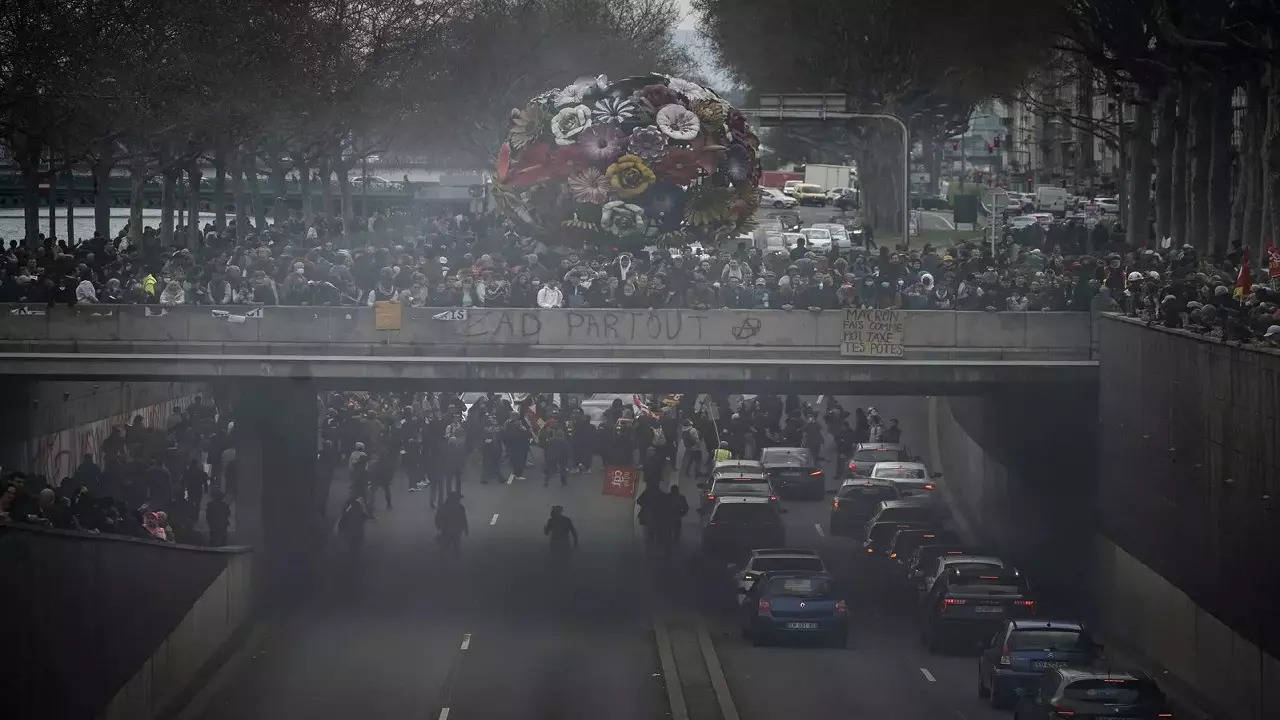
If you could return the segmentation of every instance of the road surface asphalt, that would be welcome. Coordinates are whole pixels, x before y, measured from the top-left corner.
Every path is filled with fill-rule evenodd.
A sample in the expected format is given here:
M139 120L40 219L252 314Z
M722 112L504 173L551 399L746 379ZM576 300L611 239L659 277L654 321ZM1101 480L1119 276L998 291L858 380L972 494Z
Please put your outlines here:
M306 602L274 623L252 658L216 693L203 716L208 720L255 718L373 718L473 720L660 720L669 716L652 622L654 613L699 613L710 631L740 716L746 720L781 718L918 720L1008 718L977 699L974 656L932 656L920 646L908 607L854 551L854 540L827 535L828 501L789 501L786 516L788 545L817 548L849 589L852 631L849 649L796 646L753 647L737 633L726 573L698 555L696 512L686 518L683 553L669 566L647 557L634 525L631 501L601 494L603 476L598 465L590 474L570 476L568 487L543 487L539 467L509 484L479 484L474 466L466 477L463 490L470 528L460 560L448 559L435 544L428 492L408 493L402 475L393 487L393 511L379 498L361 558L349 557L334 543L323 564L324 579ZM927 403L921 398L849 398L840 398L847 410L873 403L883 416L900 418L905 440L921 453L927 443ZM562 575L549 566L542 526L552 504L562 504L583 538L569 573ZM346 491L345 482L335 480L328 514L334 518ZM693 482L683 481L684 494L694 504Z

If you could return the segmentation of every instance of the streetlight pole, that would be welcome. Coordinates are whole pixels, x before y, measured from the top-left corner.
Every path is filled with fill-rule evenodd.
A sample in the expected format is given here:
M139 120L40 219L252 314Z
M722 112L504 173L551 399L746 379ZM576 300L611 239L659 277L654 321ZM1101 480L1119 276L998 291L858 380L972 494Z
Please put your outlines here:
M900 127L903 137L903 199L902 234L904 247L909 246L910 186L909 164L910 146L909 131L904 121L896 115L881 113L849 113L849 117L857 119L876 119L894 122Z

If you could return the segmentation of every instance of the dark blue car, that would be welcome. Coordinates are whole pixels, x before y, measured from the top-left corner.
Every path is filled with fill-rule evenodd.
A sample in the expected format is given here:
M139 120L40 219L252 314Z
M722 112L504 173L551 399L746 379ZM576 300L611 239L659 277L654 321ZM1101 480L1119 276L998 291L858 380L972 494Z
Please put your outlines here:
M833 647L845 647L847 642L849 615L845 600L840 596L834 579L828 573L807 571L779 571L763 573L749 589L741 606L741 624L743 633L757 646L786 638L801 639L823 639Z
M1080 623L1067 621L1032 619L1008 620L991 639L979 658L978 673L978 692L980 696L989 698L992 706L999 708L1011 707L1021 695L1034 692L1045 670L1073 666L1088 666L1099 657L1101 648L1090 637Z

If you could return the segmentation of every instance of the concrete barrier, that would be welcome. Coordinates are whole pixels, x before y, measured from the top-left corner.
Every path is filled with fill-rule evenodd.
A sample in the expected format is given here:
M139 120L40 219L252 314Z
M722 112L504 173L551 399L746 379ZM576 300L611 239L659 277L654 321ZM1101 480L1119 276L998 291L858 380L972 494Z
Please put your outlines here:
M780 349L836 354L841 343L844 311L721 310L525 309L470 308L460 319L436 319L444 308L404 308L400 330L377 330L371 307L182 307L82 305L71 308L0 304L0 341L23 341L103 350L115 343L170 344L236 352L255 346L265 347L267 354L288 354L300 346L327 346L330 353L371 354L374 347L397 349L403 354L430 354L433 348L576 348L581 347L654 348ZM1014 357L1051 357L1065 351L1074 359L1089 358L1091 319L1087 313L1006 313L934 311L902 311L905 356L948 357L947 352L996 351Z

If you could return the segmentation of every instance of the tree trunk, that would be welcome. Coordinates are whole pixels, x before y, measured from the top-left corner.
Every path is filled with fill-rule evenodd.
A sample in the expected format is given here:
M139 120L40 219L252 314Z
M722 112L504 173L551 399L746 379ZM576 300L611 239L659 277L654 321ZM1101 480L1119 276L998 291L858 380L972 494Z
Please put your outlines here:
M99 155L92 168L94 180L94 218L95 234L99 234L104 238L111 239L110 214L112 205L111 184L111 172L114 162L109 146L103 154Z
M130 199L128 237L130 247L141 249L143 240L142 230L144 193L146 178L146 168L145 161L135 159L130 166Z
M287 168L277 157L273 155L272 172L273 192L274 196L272 204L272 216L275 224L279 225L283 222L288 220L290 214L286 200L287 192Z
M254 212L256 232L261 233L266 229L266 209L261 194L261 190L257 171L256 156L253 152L246 152L243 157L242 170L246 175L251 202Z
M1145 245L1149 239L1149 231L1151 200L1152 157L1153 153L1152 140L1153 110L1151 93L1143 91L1138 99L1132 138L1133 149L1132 156L1132 196L1127 226L1126 243L1131 246Z
M1092 121L1094 109L1094 75L1092 67L1082 59L1078 72L1077 83L1077 114ZM1096 162L1094 150L1095 139L1085 126L1076 129L1078 173L1092 184L1096 171Z
M1253 247L1257 252L1252 257L1261 258L1266 244L1266 237L1263 231L1264 206L1263 169L1264 142L1267 118L1267 91L1260 76L1255 76L1247 85L1248 104L1246 130L1242 160L1248 181L1245 185L1245 205L1243 213L1241 234L1244 247Z
M202 234L200 213L201 207L201 185L202 173L197 162L193 162L188 169L188 195L190 199L189 226L186 241L187 247L193 249L199 247Z
M332 170L327 154L321 156L319 163L319 167L321 178L321 209L320 213L321 217L326 218L330 217L333 212L333 198L331 182Z
M237 151L233 150L229 152L228 163L229 184L231 189L231 198L234 209L235 237L239 241L244 241L247 231L247 215L243 204L242 189L243 182L240 165L240 156Z
M1159 101L1157 122L1156 165L1157 169L1155 197L1156 219L1156 237L1158 241L1171 235L1172 222L1171 209L1173 202L1174 149L1175 127L1177 120L1177 85L1171 83L1162 90Z
M1232 137L1234 130L1231 102L1235 84L1224 76L1220 75L1215 78L1210 91L1212 123L1211 127L1209 193L1210 247L1215 257L1223 257L1230 247L1229 238L1231 214L1231 189L1233 156Z
M1118 217L1127 225L1129 217L1129 204L1131 195L1129 170L1131 151L1130 145L1132 131L1122 123L1118 128L1117 165L1117 178L1115 184L1117 192Z
M1274 68L1270 72L1266 98L1266 122L1262 152L1263 166L1264 194L1263 235L1268 236L1280 230L1280 78ZM1262 262L1259 257L1255 262Z
M1185 78L1179 85L1177 109L1177 118L1174 129L1173 173L1171 195L1171 228L1174 244L1180 246L1188 241L1188 191L1189 169L1188 163L1190 138L1189 131L1189 118L1191 111L1191 95Z
M74 228L75 216L75 207L77 198L74 187L74 175L69 162L64 171L63 177L65 189L66 205L65 219L66 237L69 246L75 245L75 232Z
M1210 246L1209 192L1212 151L1212 129L1213 109L1211 88L1196 82L1190 132L1190 154L1191 176L1189 180L1189 224L1188 241L1202 253L1207 252Z
M187 223L187 216L190 203L190 199L187 187L183 180L183 170L179 169L177 172L177 187L176 192L178 192L180 200L177 204L177 219L175 229L175 241L179 239L185 239Z
M49 232L48 237L51 240L57 240L57 172L52 159L51 154L47 178L48 190L47 203Z
M167 249L173 245L174 235L174 215L176 207L177 169L170 167L166 167L162 175L161 219L160 226L160 247Z
M299 155L294 160L295 166L298 170L299 183L301 196L301 211L304 224L309 227L313 226L314 216L311 193L311 170L304 156Z
M215 174L213 192L213 201L215 216L214 225L219 234L227 228L226 215L227 200L226 193L227 157L225 144L219 140L215 148L214 157Z
M342 235L348 241L343 244L349 246L350 238L354 236L355 226L352 189L349 177L349 169L343 164L339 164L335 169L338 180L341 201Z

